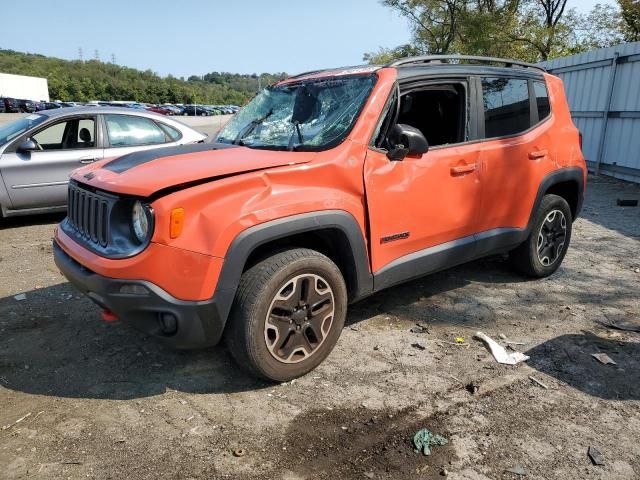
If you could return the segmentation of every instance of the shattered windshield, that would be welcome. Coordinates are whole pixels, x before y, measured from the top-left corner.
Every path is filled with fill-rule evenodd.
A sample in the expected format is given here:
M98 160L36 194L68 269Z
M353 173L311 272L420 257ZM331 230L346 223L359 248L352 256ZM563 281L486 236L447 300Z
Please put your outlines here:
M316 151L332 147L342 142L353 126L377 79L374 75L310 80L298 83L269 87L258 93L254 99L235 115L233 119L219 132L217 142L235 144L255 148Z

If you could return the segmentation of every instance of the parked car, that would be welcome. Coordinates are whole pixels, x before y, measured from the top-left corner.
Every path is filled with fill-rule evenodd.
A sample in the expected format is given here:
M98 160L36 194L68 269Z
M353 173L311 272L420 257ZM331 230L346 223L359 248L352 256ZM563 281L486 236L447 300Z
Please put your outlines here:
M166 104L162 106L168 109L169 109L171 115L182 115L184 110L184 109L175 105L170 104Z
M62 108L62 105L60 103L54 102L44 102L45 110L57 109Z
M168 108L164 106L155 105L151 105L146 107L146 110L149 111L163 115L170 115L172 111Z
M148 112L106 107L76 107L47 110L26 116L8 124L0 126L0 211L3 216L27 214L64 209L66 205L69 174L82 165L143 150L202 142L206 136L175 120Z
M34 102L30 100L22 99L18 99L18 104L20 112L27 113L32 113L36 111L36 107Z
M7 97L2 99L3 104L4 104L6 114L7 113L19 113L20 111L20 106L18 100L13 98L12 98Z
M80 169L71 176L69 214L55 232L54 261L69 280L101 307L107 320L120 319L178 348L211 346L224 338L237 363L262 378L284 382L309 372L327 357L339 338L349 303L401 282L491 254L508 253L519 270L535 278L550 276L561 264L570 243L573 222L581 210L587 173L578 131L572 121L561 80L538 67L510 60L434 56L401 59L388 65L337 69L290 77L261 92L225 125L214 143L137 153Z
M212 111L203 105L185 105L184 108L183 115L198 116L209 116L214 115Z

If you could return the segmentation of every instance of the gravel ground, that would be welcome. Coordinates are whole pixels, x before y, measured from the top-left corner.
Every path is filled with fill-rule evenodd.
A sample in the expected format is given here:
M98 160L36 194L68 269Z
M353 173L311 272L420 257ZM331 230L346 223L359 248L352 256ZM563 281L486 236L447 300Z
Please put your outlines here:
M592 178L583 215L575 224L573 243L560 270L547 280L531 281L512 273L502 258L485 259L394 288L351 307L347 325L335 350L317 370L294 382L277 386L256 382L239 371L223 348L192 352L173 351L120 324L101 323L98 308L77 294L64 280L52 262L50 239L59 216L8 219L0 227L0 426L0 462L0 478L207 479L429 479L635 479L640 478L640 334L604 328L599 321L640 321L640 207L615 207L616 197L640 198L640 187L603 178ZM525 345L511 345L532 358L516 367L498 365L473 335L479 329L505 345L505 338ZM427 457L413 452L409 439L423 426L446 436L450 441ZM605 465L594 466L586 452L591 445L602 453ZM598 363L592 353L607 353L617 365ZM409 331L418 321L427 328L424 334ZM505 471L514 467L526 470L525 478ZM464 345L454 344L457 336L465 337ZM464 386L477 385L475 394Z

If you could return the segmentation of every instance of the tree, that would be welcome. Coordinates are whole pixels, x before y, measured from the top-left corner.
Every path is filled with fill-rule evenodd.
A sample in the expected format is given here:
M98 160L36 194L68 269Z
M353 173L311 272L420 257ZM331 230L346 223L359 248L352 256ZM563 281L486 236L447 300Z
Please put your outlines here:
M607 4L597 4L588 14L578 17L576 32L579 38L579 50L589 50L612 46L624 42L625 38L624 31L624 25L621 19L620 11L615 6Z
M640 0L617 0L621 11L622 22L621 29L625 40L631 42L640 41Z
M568 0L383 0L383 4L393 9L408 19L412 30L412 43L393 48L380 47L378 51L364 54L364 59L370 63L385 63L392 59L408 55L425 54L464 54L514 58L534 62L618 43L622 40L616 8L608 5L598 5L587 15L581 15L574 9L567 9ZM633 38L640 28L640 0L617 0L629 4L624 37Z

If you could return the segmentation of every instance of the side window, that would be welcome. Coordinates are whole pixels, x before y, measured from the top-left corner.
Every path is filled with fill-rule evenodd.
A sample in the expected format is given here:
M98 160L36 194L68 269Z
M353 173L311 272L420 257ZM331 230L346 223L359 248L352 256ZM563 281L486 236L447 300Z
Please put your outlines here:
M105 117L109 141L112 147L146 145L167 143L168 139L165 133L156 123L149 119L142 117L137 117L125 115L106 115Z
M32 137L43 150L57 150L62 149L66 130L70 122L60 122L44 129L32 136Z
M533 83L536 100L539 121L541 121L550 115L550 105L546 83L538 81L534 81Z
M466 110L465 89L462 83L443 84L430 85L423 88L409 91L401 95L399 116L396 123L410 125L420 130L423 134L431 147L459 143L466 140Z
M482 78L482 84L485 124L485 138L501 137L520 133L530 128L530 108L528 88L528 81L524 79L514 79L498 77Z
M82 119L78 121L77 136L76 140L77 144L77 148L95 148L95 121L92 119Z
M91 148L95 148L95 121L92 117L85 119L74 119L57 123L40 131L32 137L40 146L44 150L61 150Z

